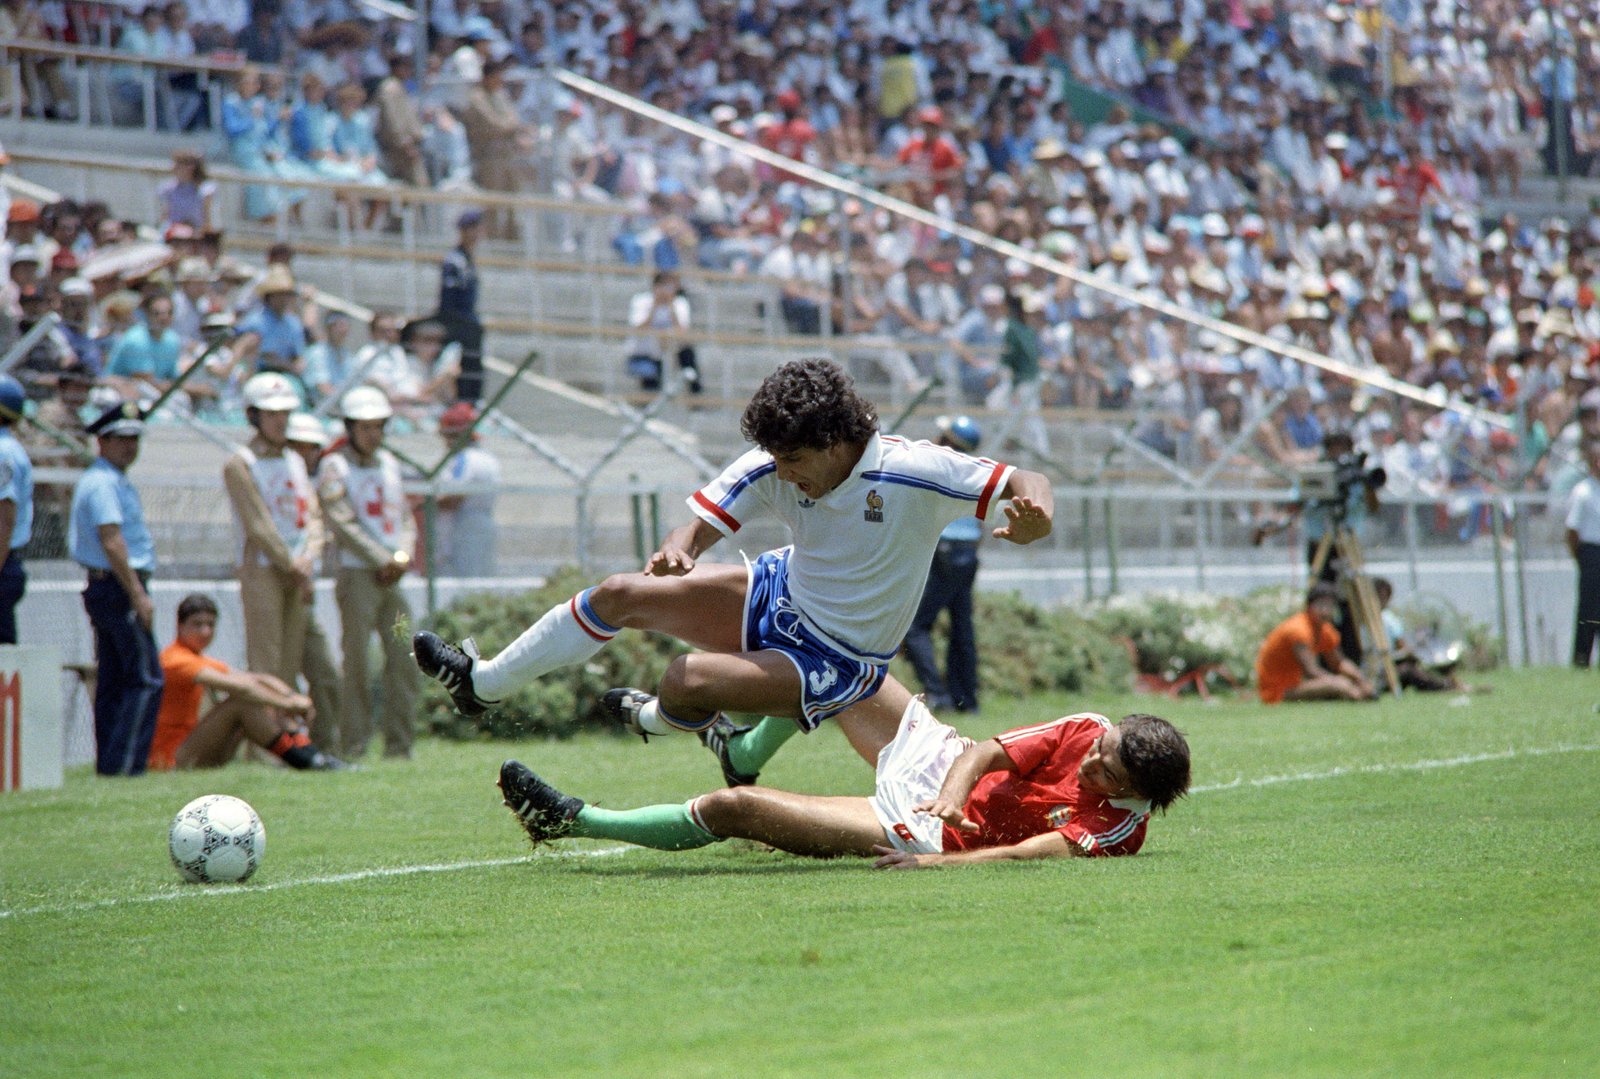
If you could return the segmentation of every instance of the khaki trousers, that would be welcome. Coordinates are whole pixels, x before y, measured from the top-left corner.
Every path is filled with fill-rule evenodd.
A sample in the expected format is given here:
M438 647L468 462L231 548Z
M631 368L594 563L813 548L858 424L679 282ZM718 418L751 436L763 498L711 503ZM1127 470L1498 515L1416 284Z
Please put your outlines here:
M374 717L367 651L373 630L378 632L384 656L382 682L383 712L380 718L386 756L407 756L411 751L419 673L410 655L410 612L398 585L379 585L373 569L342 567L337 571L335 593L341 616L344 677L343 747L346 757L356 758L364 754L371 737Z
M309 733L314 744L337 755L343 748L342 716L343 712L343 694L342 677L333 659L329 638L313 615L308 612L308 616L302 669L305 675L315 710Z
M302 666L309 612L298 586L272 566L245 565L238 568L242 608L245 621L247 666L251 672L274 675L290 686L296 686Z
M247 666L252 671L272 674L292 687L298 687L302 673L316 709L309 734L315 744L335 753L340 744L342 704L341 676L333 661L329 641L295 584L271 566L241 566L238 570L246 632Z

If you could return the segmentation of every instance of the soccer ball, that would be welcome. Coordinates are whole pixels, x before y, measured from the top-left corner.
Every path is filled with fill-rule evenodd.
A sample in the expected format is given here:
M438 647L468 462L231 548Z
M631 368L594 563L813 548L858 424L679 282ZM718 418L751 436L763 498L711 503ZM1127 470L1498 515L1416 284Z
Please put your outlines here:
M200 797L185 805L174 818L169 829L169 849L172 860L182 876L189 882L216 883L245 881L255 872L265 852L266 834L260 818L249 804L232 796L214 794Z

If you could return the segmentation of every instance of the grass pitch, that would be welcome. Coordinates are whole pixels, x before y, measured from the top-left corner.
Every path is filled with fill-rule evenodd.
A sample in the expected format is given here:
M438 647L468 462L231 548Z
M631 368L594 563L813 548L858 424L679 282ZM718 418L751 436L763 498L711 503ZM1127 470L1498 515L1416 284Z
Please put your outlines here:
M374 763L358 774L311 775L255 766L117 782L74 773L63 791L0 796L0 1071L9 1076L405 1076L1556 1075L1600 1074L1600 714L1600 679L1564 670L1501 673L1489 695L1266 709L1245 698L1211 705L1128 698L996 702L967 730L977 736L1089 706L1113 715L1154 707L1187 730L1195 755L1195 793L1155 822L1139 857L883 874L858 861L811 862L733 842L678 855L573 840L532 855L492 786L499 760L517 755L566 790L613 807L683 799L718 782L716 764L691 738L640 743L602 736L522 745L422 743L413 764ZM166 822L189 798L212 791L243 796L262 814L270 841L261 871L240 888L180 885L165 853ZM871 774L831 728L789 744L764 777L775 785L828 793L865 793Z

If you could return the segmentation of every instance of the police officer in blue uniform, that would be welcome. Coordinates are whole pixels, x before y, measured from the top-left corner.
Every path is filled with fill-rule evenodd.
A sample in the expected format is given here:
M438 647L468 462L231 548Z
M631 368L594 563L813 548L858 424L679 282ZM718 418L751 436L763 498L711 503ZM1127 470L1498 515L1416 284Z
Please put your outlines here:
M457 399L475 403L481 398L483 389L483 328L478 313L479 280L474 259L474 250L481 237L483 225L483 212L472 208L462 213L457 220L458 244L446 257L441 266L440 291L438 309L433 318L445 327L447 341L459 344L461 350L460 369L456 390Z
M97 744L96 771L103 775L140 775L145 769L164 682L153 630L153 606L147 585L155 564L154 546L138 493L125 473L138 456L144 426L139 406L127 401L103 412L86 430L98 439L99 455L74 488L69 527L72 557L85 568L88 580L82 598L95 635L98 676L93 709Z
M984 529L975 516L954 521L943 531L931 563L923 597L904 642L904 650L922 684L930 710L978 711L977 649L973 613L973 591L978 565L978 546ZM981 430L969 416L940 416L936 422L940 433L937 443L967 453L975 452L981 439ZM943 610L950 612L950 621L945 674L941 677L934 653L930 629Z
M32 466L27 452L15 435L14 426L22 415L26 394L20 382L10 374L0 374L0 536L8 537L8 545L0 572L0 644L15 644L19 641L15 612L25 592L26 576L23 566L22 551L31 538L33 517L33 489Z

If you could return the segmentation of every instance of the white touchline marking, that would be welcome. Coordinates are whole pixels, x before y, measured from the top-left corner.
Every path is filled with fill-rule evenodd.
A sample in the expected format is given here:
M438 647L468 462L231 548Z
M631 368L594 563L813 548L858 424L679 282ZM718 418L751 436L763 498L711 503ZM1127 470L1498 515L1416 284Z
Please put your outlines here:
M518 857L378 868L316 877L282 880L259 884L194 885L142 896L115 898L79 903L0 911L0 919L42 914L74 913L126 905L264 892L311 885L348 883L383 878L497 867L533 862L545 858L572 858L605 857L623 854L639 848L620 846L580 850L541 852Z
M325 876L277 881L256 885L246 884L187 887L148 895L15 910L0 910L0 919L43 914L76 913L127 905L262 892L312 885L348 883L374 879L505 866L531 862L543 858L609 857L641 849L632 845L568 851L542 852L519 857L379 868ZM1431 770L1519 758L1600 751L1600 744L1576 744L1540 748L1518 749L1396 764L1378 764L1342 767L1316 772L1306 772L1235 780L1190 788L1192 795L1338 778L1354 775Z
M1191 787L1190 793L1207 793L1344 777L1354 775L1433 770L1486 762L1508 760L1523 757L1538 757L1568 753L1600 751L1600 745L1580 744L1526 749L1510 749L1496 752L1464 755L1456 757L1396 764L1378 764L1340 767L1318 772L1308 772L1269 776L1247 779L1241 777L1225 783Z

